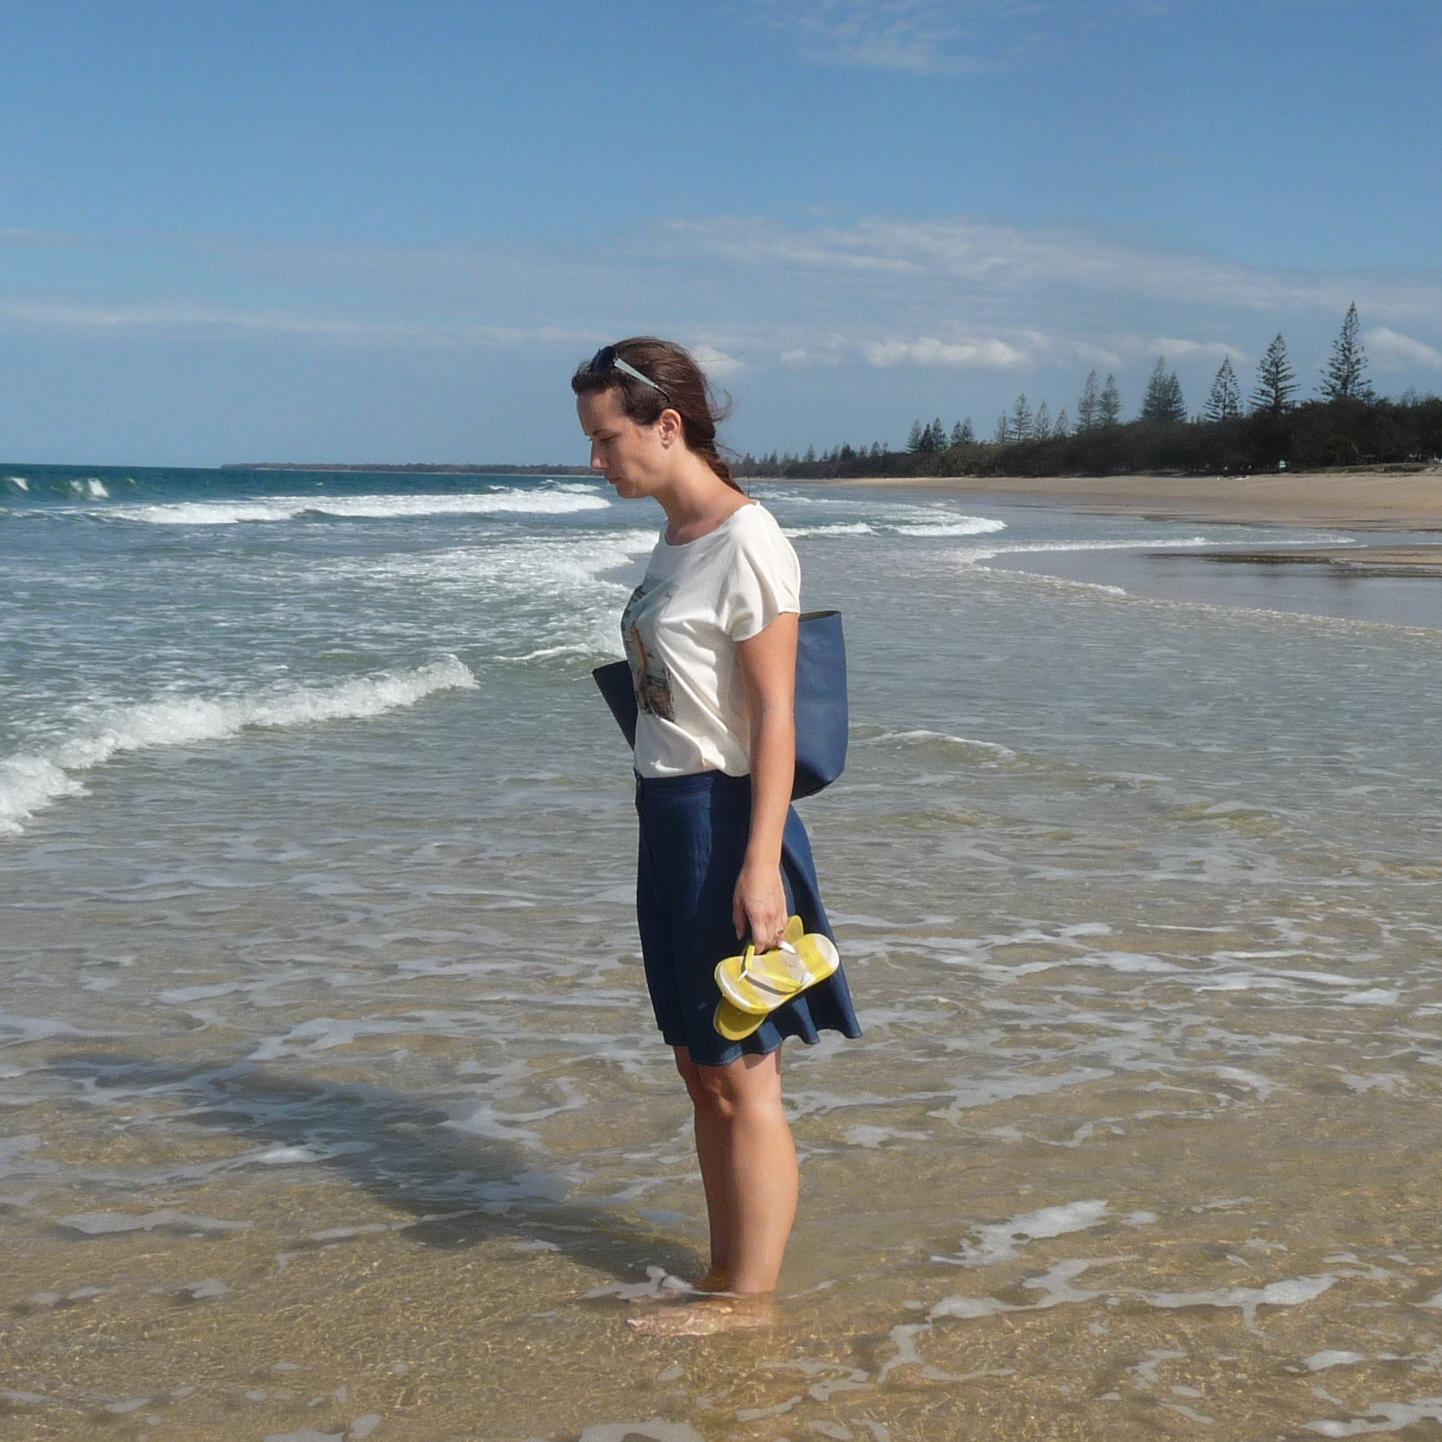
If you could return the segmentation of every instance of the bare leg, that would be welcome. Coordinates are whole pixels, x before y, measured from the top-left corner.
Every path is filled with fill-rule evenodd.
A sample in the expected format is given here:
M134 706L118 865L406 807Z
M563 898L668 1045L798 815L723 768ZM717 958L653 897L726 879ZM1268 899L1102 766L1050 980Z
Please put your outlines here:
M674 1048L677 1070L685 1082L695 1108L694 1124L696 1149L702 1177L708 1216L710 1254L708 1271L695 1285L697 1290L713 1292L726 1290L728 1282L730 1233L724 1172L726 1142L724 1129L713 1108L705 1104L699 1067L691 1061L688 1048Z
M712 1270L703 1282L732 1295L631 1320L629 1326L657 1335L695 1334L762 1325L770 1320L769 1298L776 1289L786 1246L795 1217L799 1184L794 1144L781 1102L779 1050L766 1056L745 1055L725 1067L699 1067L678 1051L678 1064L696 1106L696 1130L712 1232Z
M728 1291L745 1296L769 1295L775 1291L797 1207L799 1180L794 1142L782 1107L779 1049L765 1056L745 1055L725 1068L703 1068L703 1082L723 1123L726 1149L724 1172L730 1233Z

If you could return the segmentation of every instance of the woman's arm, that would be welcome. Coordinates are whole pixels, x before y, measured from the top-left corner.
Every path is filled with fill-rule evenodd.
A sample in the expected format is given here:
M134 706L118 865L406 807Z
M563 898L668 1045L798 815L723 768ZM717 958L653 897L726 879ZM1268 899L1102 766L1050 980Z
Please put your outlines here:
M782 836L791 800L795 763L794 693L799 616L783 612L755 636L736 644L746 693L750 731L752 805L748 846L734 893L733 918L739 939L749 938L759 946L773 946L786 928L787 912L780 870Z

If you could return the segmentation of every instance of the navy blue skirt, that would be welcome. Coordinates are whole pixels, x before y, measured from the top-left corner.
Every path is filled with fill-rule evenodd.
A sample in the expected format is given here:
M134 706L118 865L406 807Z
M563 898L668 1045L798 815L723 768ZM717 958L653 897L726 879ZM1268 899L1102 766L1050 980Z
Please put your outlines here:
M861 1035L843 969L770 1014L757 1031L740 1043L728 1041L715 1032L713 1018L720 994L713 977L716 963L743 950L733 924L733 896L749 837L752 780L713 771L676 777L636 779L636 806L640 820L637 895L637 911L646 977L657 1024L667 1045L687 1048L694 1063L725 1066L744 1053L765 1054L775 1050L788 1035L814 1045L823 1029L855 1038ZM798 814L790 808L784 829L781 870L789 914L800 916L806 929L834 937L821 901L809 840Z

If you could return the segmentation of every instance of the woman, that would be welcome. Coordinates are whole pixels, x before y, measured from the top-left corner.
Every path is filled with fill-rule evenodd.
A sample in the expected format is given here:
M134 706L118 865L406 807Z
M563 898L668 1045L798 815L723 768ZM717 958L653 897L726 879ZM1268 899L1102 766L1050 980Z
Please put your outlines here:
M650 497L660 504L666 519L643 580L624 608L622 630L638 706L634 763L640 831L637 907L646 975L656 1020L691 1097L710 1229L710 1266L696 1290L729 1295L631 1321L642 1331L700 1331L764 1321L795 1215L798 1186L796 1154L780 1098L780 1046L789 1034L813 1044L823 1028L861 1035L842 971L777 1009L743 1042L726 1041L716 1030L715 964L750 940L761 950L776 947L793 912L809 930L831 934L819 896L806 832L790 804L795 757L794 698L800 571L794 551L769 513L742 492L716 449L716 410L705 377L688 352L674 343L639 336L602 349L571 378L581 425L591 444L591 464L624 499Z

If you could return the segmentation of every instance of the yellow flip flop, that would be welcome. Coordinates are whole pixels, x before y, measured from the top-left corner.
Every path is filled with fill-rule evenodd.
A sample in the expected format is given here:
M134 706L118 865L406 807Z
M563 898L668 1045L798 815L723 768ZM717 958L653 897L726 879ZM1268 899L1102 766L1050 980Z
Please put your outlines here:
M742 971L755 955L755 944L747 946L742 956L728 958L718 965L715 972L718 985L723 987L723 995L716 1008L713 1019L714 1029L727 1041L741 1041L755 1032L765 1020L770 1011L780 1000L761 1012L743 1011L727 998L723 973L738 969ZM789 918L783 944L789 944L788 939L802 935L802 924L798 917Z
M833 942L822 933L806 933L799 915L790 918L780 947L758 954L750 944L741 956L726 958L715 969L715 979L725 1003L741 1014L764 1016L794 996L826 979L838 969L839 957ZM740 1018L726 1018L734 1029Z
M714 1029L727 1041L741 1041L753 1034L766 1019L765 1015L750 1014L739 1010L724 998L717 1005L713 1019Z

